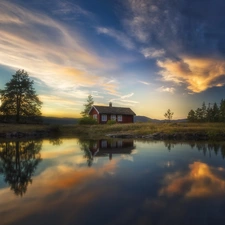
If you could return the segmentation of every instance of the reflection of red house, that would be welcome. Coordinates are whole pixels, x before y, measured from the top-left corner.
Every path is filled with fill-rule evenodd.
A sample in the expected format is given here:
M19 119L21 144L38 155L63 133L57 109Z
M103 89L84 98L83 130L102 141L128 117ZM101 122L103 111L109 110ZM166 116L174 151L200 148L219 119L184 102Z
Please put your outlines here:
M110 160L111 159L113 154L131 154L131 153L135 148L133 141L134 140L100 140L93 143L89 146L89 149L92 155L92 157L109 156Z
M109 106L101 106L93 105L89 113L90 116L98 121L98 123L103 124L108 122L106 121L112 120L116 121L118 123L133 123L134 121L134 116L136 115L130 108L118 107L113 107L111 102L110 104L109 102Z

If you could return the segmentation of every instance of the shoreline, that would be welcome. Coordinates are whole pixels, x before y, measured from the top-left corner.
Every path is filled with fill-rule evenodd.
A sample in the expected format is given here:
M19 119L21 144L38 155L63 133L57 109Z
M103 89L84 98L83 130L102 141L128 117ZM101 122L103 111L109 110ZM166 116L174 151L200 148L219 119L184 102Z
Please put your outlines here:
M225 124L213 123L209 123L207 124L203 123L199 124L195 123L167 123L163 124L151 123L135 123L131 124L126 124L104 125L52 125L10 124L0 124L0 139L4 139L27 138L52 138L50 137L66 138L73 137L91 139L116 138L130 138L134 139L155 140L178 140L190 141L188 140L205 141L212 140L225 141Z
M67 135L53 131L49 130L36 130L38 131L26 132L6 132L0 133L0 139L5 139L9 140L12 139L33 138L49 138L53 137L64 138L68 137L87 138L93 138L97 139L110 138L132 139L154 140L167 140L188 141L209 141L213 140L220 141L225 141L225 133L223 133L215 134L211 135L206 132L182 132L168 133L160 132L149 134L141 134L119 133L110 133L103 135L104 134L98 135L90 135L92 136L84 135Z

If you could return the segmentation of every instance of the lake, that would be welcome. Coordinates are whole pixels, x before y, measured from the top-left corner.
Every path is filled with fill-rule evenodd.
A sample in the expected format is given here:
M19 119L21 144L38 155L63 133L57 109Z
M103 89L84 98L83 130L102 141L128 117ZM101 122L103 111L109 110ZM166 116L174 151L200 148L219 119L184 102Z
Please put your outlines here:
M7 225L45 225L82 225L87 224L110 225L124 224L135 225L151 224L158 225L171 224L175 225L180 224L184 225L189 224L212 224L217 225L224 224L225 216L225 143L211 142L213 143L196 142L182 143L177 142L126 140L122 139L102 140L81 140L75 139L59 139L0 142L0 225Z

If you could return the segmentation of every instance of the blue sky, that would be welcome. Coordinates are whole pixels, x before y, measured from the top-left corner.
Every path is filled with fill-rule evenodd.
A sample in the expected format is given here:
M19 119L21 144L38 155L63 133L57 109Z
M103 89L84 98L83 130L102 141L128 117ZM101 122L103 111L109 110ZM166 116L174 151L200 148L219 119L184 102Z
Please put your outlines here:
M166 111L170 108L174 113L174 119L185 118L190 110L201 106L202 102L209 103L219 102L225 95L225 19L224 14L225 0L98 0L51 0L47 1L39 0L12 0L8 1L0 0L0 89L3 89L5 84L18 69L25 69L35 82L35 88L43 104L42 111L43 115L65 117L79 117L89 93L93 96L95 104L106 105L111 101L114 106L129 107L138 115L144 115L152 118L163 119Z

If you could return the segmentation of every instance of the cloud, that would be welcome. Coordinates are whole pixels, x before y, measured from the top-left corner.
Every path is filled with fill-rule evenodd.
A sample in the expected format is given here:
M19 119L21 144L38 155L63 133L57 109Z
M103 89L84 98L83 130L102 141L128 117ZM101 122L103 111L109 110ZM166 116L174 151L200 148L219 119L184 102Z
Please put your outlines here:
M187 198L192 197L198 198L200 197L223 196L225 192L225 180L221 178L218 174L221 172L221 168L216 168L210 167L206 164L201 162L195 162L189 165L189 170L187 174L183 174L178 172L169 174L165 176L164 181L164 187L159 190L159 195L165 195L169 196L180 195Z
M209 88L214 87L219 87L225 85L225 64L224 60L219 59L207 58L196 58L192 57L192 58L186 56L181 60L177 61L173 61L169 59L162 61L158 61L157 65L162 69L159 73L162 77L164 81L172 81L176 83L183 83L187 85L187 89L195 93L198 93L204 91Z
M122 46L130 50L131 49L135 49L134 43L122 32L112 29L103 27L97 27L97 32L100 34L104 34L116 39L117 42Z
M139 80L138 82L143 84L146 85L150 85L150 83L143 81Z
M56 84L60 84L62 77L65 82L68 78L61 71L70 72L79 71L79 74L86 74L86 78L81 81L81 75L77 76L78 73L74 73L74 82L80 82L84 84L90 84L93 76L91 70L95 69L105 69L110 68L110 62L104 63L105 60L96 55L92 50L87 48L85 42L84 38L80 36L79 32L73 28L73 31L61 23L44 14L29 10L6 1L1 1L0 16L0 20L3 25L0 29L0 64L13 68L23 68L37 77L43 80L51 86L52 80ZM55 75L59 77L54 79ZM44 73L47 76L43 76Z
M205 0L204 3L193 0L188 1L164 0L124 0L124 6L127 11L123 19L124 27L131 36L143 46L140 51L146 58L153 59L161 58L160 61L165 61L165 66L169 66L167 59L177 63L172 66L186 66L183 64L188 63L184 57L184 55L190 59L194 59L206 57L207 58L213 57L220 61L224 61L225 54L224 35L225 35L223 22L224 18L221 7L225 7L225 1L218 1L218 4L214 4L209 0ZM210 76L213 81L207 81L203 85L194 83L202 83L205 79L201 76L204 72L205 68L199 67L197 70L201 70L200 75L200 80L196 77L193 79L197 81L188 80L188 89L192 90L195 92L200 92L212 86L223 85L214 80L222 73L213 74L213 78ZM179 82L183 82L183 77L174 76L172 73L168 72L167 74L163 74L165 78L173 77L173 81ZM198 65L188 64L192 69ZM163 60L164 56L167 60ZM215 59L213 63L217 63ZM192 72L196 74L196 70ZM216 64L213 70L215 71ZM212 85L214 81L216 83Z
M89 47L85 38L80 33L77 26L72 28L70 26L60 22L60 18L56 20L45 14L31 9L27 9L21 6L12 3L8 1L0 1L0 20L2 25L0 28L0 64L12 68L16 70L21 68L27 71L31 77L41 80L50 91L57 89L63 91L81 87L98 87L99 90L105 90L112 94L117 94L118 87L114 84L105 84L102 80L108 79L103 74L113 68L117 68L116 63L106 58L101 58L94 50ZM87 16L88 12L82 10L81 8L74 5L69 9L68 4L62 2L64 13L70 12L66 10L76 10Z
M175 90L175 88L169 87L165 87L163 86L157 89L159 92L168 92L173 94Z
M121 99L124 99L132 97L134 94L135 93L131 93L123 96L121 96Z
M63 15L68 17L65 17L65 19L69 19L69 20L73 19L77 19L77 17L82 16L84 16L91 19L94 19L94 15L89 11L86 10L82 8L78 5L71 2L60 0L62 1L58 1L57 8L52 10L53 14L61 16Z
M165 52L163 49L158 49L158 50L154 48L143 48L141 51L141 52L144 56L146 58L159 58L163 56L164 56Z
M175 22L173 18L177 18L177 13L173 13L173 17L171 16L172 8L170 8L171 5L176 6L175 1L170 2L162 0L160 1L151 0L153 1L143 0L126 0L124 4L128 11L126 18L124 20L124 24L132 36L136 38L136 40L142 43L148 43L150 40L154 45L159 37L159 41L171 35L172 34L176 34L177 30L175 25L174 27L174 22Z
M134 95L134 93L131 93L126 95L120 96L119 97L119 98L112 99L109 101L118 104L116 105L128 106L130 107L135 105L139 103L139 102L132 100L128 99Z

